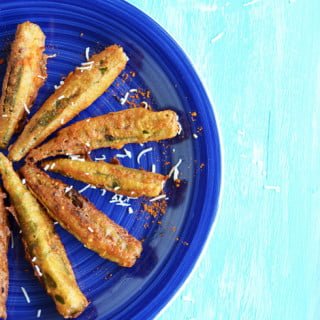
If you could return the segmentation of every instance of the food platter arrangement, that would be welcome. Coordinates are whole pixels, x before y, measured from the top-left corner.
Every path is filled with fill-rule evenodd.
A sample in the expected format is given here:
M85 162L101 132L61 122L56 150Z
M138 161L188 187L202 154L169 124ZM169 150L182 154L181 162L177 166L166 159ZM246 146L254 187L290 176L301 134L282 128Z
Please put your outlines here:
M74 8L72 17L68 18L73 1L37 3L29 12L20 0L0 5L2 18L0 64L2 87L0 102L0 174L2 183L0 196L0 319L69 318L90 319L132 319L151 318L161 310L189 275L204 245L214 220L220 187L220 149L218 135L210 103L198 78L182 51L166 33L150 19L133 7L123 1L96 3L101 10L90 8L86 2ZM132 17L130 25L125 17ZM143 34L148 26L149 33ZM101 32L102 25L107 32ZM49 17L46 9L51 9Z

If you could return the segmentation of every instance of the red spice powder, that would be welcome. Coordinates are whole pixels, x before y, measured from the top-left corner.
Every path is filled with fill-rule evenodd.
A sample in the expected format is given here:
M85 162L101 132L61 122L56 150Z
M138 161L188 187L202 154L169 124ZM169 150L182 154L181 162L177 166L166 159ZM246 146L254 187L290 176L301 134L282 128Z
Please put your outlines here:
M163 200L155 201L149 204L144 203L142 206L144 211L148 213L154 217L157 217L159 213L160 214L165 214L166 212L167 206L167 202L164 198Z

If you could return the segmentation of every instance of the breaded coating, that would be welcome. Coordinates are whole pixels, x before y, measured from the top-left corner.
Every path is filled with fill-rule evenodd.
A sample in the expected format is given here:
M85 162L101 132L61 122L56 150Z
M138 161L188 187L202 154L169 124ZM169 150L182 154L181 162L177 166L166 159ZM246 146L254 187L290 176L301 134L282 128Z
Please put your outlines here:
M7 212L5 208L4 201L5 195L0 188L0 318L5 320L7 316L6 309L6 303L8 295L8 286L9 280L8 261L7 256L9 237L10 233L8 225Z
M12 136L17 130L21 122L28 112L37 96L39 88L43 85L47 77L46 66L47 57L44 53L45 45L45 36L39 26L30 22L25 22L17 26L16 35L11 47L11 51L2 87L2 95L0 101L0 148L6 148Z
M66 159L56 159L54 160L46 161L41 165L51 171L59 173L94 186L108 190L115 193L133 197L142 197L140 196L154 197L159 195L163 189L164 184L168 177L159 174L146 171L128 168L118 164L107 163L102 161L97 162L89 161L81 161Z
M158 112L147 110L143 108L135 108L111 113L93 118L89 118L76 123L59 131L57 136L38 148L31 151L28 157L30 161L38 161L45 158L57 155L70 154L85 154L89 151L105 147L120 148L129 143L144 143L150 141L158 141L175 137L180 132L180 127L177 114L173 111L169 110L159 111Z
M142 252L142 243L132 236L123 228L114 222L85 198L79 194L76 190L68 188L68 186L59 180L50 178L47 174L33 165L25 165L21 171L25 178L28 186L37 198L47 209L52 218L58 221L60 225L72 234L88 248L96 252L102 257L110 260L124 267L132 267Z
M92 56L85 66L79 67L69 74L65 80L63 85L59 88L46 100L42 106L26 125L22 133L12 147L9 154L9 158L14 161L18 161L27 154L30 150L38 145L46 139L50 134L69 121L93 103L98 97L102 95L124 69L128 59L122 48L116 45L112 45L101 52Z
M73 318L81 314L88 305L88 301L79 288L74 274L63 245L57 233L55 233L52 220L48 217L45 210L22 182L14 170L10 161L0 152L0 170L4 186L15 209L15 216L19 224L22 231L22 239L25 247L26 257L30 262L38 279L42 282L47 292L53 299L56 305L58 311L64 318Z

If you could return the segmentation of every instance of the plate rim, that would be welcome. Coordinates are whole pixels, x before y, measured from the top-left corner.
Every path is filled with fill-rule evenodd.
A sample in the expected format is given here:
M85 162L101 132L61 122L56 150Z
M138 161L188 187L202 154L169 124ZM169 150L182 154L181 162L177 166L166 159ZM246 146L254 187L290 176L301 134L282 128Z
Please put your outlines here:
M163 298L163 301L153 313L149 315L150 318L159 319L172 304L187 285L199 266L207 251L217 225L218 220L220 216L221 207L224 189L224 146L222 138L222 134L221 123L216 111L216 105L210 95L210 92L197 71L197 69L188 54L180 45L174 37L159 23L141 9L125 0L115 0L130 7L130 9L135 10L138 14L142 14L153 26L157 28L157 31L161 32L166 39L167 40L171 41L179 55L183 57L188 68L192 72L202 89L202 93L208 101L212 115L217 136L219 155L219 169L220 167L219 178L218 193L215 206L213 206L211 214L213 219L208 232L200 250L198 252L198 256L193 260L193 264L180 280L178 285L170 292L170 296ZM111 0L97 0L101 3L106 2L111 2Z

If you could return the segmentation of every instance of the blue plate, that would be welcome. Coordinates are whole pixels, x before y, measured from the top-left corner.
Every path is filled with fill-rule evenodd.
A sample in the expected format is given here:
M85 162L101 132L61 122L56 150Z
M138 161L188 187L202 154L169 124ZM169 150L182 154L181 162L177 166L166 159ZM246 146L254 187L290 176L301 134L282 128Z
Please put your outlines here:
M178 189L171 181L166 185L166 192L169 198L167 212L154 217L142 210L140 205L147 200L127 199L134 213L130 214L127 208L110 202L114 194L108 193L103 195L100 189L88 189L83 192L97 207L140 239L144 239L144 250L142 256L133 268L125 269L105 260L85 248L73 237L58 226L57 230L61 235L81 288L92 303L79 319L151 319L165 306L189 275L202 250L215 218L220 188L221 166L219 137L211 104L199 79L184 53L166 32L147 16L126 2L112 0L106 1L34 1L12 0L0 2L0 57L6 57L10 43L13 38L17 24L29 20L40 25L47 36L46 45L48 54L57 54L56 58L49 59L48 67L49 79L41 90L32 112L36 111L43 102L54 90L54 84L58 84L61 78L85 60L85 48L90 46L90 53L98 52L106 46L115 43L122 45L130 58L127 69L107 92L72 122L89 117L127 108L127 104L123 106L118 101L130 89L150 90L152 96L139 99L150 103L157 110L169 108L175 110L179 115L183 130L181 135L175 139L159 143L150 143L143 145L130 145L126 147L132 154L132 158L123 158L122 163L130 167L142 167L150 171L155 164L157 172L167 174L172 166L182 159L179 169L181 184ZM14 247L9 249L10 285L8 305L9 319L35 319L39 308L43 319L60 319L51 300L44 292L25 260L17 229L13 222ZM93 153L93 157L104 157L108 160L116 154L123 154L124 150L111 150L105 149ZM151 151L142 156L142 164L137 164L137 155L143 150L152 147ZM80 190L85 184L59 177ZM27 303L21 291L22 286L28 291L31 303ZM4 63L0 68L2 80L6 67Z

